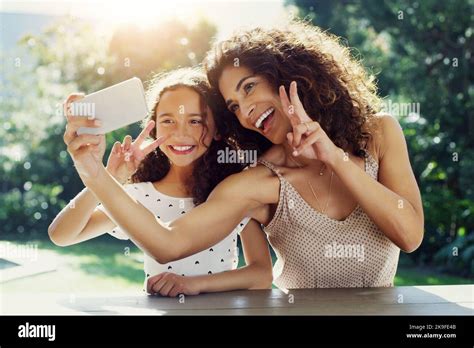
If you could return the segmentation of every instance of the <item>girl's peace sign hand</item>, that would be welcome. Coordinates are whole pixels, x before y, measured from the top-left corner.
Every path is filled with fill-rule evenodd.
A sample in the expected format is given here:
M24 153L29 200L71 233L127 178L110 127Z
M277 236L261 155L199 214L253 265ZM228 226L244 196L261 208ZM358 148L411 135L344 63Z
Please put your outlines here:
M292 152L294 156L302 156L311 159L317 159L325 163L331 163L336 155L338 148L330 139L322 128L319 123L310 118L307 114L299 98L297 91L297 85L294 80L290 85L290 97L289 99L284 86L280 86L279 92L283 110L290 120L293 130L287 134L287 139L290 146L296 151Z
M159 137L155 140L149 143L145 143L146 138L147 138L155 125L155 121L151 120L134 141L130 135L125 136L122 143L118 141L114 143L107 162L107 169L120 183L125 183L130 176L135 173L140 163L147 155L153 151L162 143L166 140L164 137Z

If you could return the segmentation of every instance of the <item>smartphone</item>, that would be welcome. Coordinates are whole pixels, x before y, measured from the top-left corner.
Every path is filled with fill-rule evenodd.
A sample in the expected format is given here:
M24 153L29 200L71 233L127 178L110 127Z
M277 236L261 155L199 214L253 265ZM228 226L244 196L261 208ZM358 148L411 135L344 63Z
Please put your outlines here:
M76 116L85 116L102 121L101 127L94 128L82 127L78 129L77 134L104 134L142 120L149 114L142 82L137 76L127 80L85 96L84 98L71 104L71 113Z

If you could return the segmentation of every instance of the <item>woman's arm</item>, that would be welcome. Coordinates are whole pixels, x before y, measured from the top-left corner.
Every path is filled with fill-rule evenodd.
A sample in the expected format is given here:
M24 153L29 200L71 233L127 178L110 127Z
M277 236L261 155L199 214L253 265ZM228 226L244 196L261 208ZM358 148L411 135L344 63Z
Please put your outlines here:
M264 195L264 186L266 171L253 168L237 174L232 175L219 184L211 194L206 202L196 207L178 219L169 224L163 224L148 210L126 192L123 188L105 169L103 165L99 164L94 177L83 175L82 179L86 185L103 205L117 225L129 235L133 242L145 252L162 264L194 254L216 244L227 236L247 214L248 211L262 204L254 198L255 194L261 200L270 199L269 194ZM247 190L246 187L254 187L256 190ZM278 198L270 197L274 200Z
M272 263L267 241L264 233L261 228L259 223L251 219L241 234L241 238L246 264L246 266L233 270L208 275L192 276L182 276L167 272L161 273L148 279L147 286L148 293L154 294L158 293L163 296L175 297L179 294L194 295L201 293L227 291L242 289L266 289L271 288L273 278L272 275Z
M423 239L424 223L424 217L420 192L409 161L407 147L402 130L396 119L389 116L384 116L380 119L382 135L381 153L379 160L379 176L377 181L368 176L364 171L351 161L345 161L342 154L338 156L332 166L335 172L354 196L366 213L390 240L406 252L411 252L417 249Z
M127 193L119 182L107 171L102 162L105 146L105 135L78 134L75 130L86 123L92 123L87 117L71 116L66 114L68 123L64 137L76 169L83 182L94 194L106 209L112 221L129 235L130 239L145 252L162 264L191 255L217 243L230 233L244 216L253 216L247 213L263 204L275 203L278 199L278 180L259 166L231 176L219 184L211 194L207 201L171 223L164 225L147 209ZM154 149L167 139L159 137L152 143Z
M417 249L423 239L424 227L424 219L420 193L409 160L407 148L403 133L400 126L396 120L388 115L380 119L382 135L380 139L381 154L379 160L379 181L373 179L354 163L347 158L343 151L334 144L319 124L308 116L298 96L296 82L292 82L290 86L290 99L282 85L279 89L283 107L293 126L293 131L289 137L289 142L295 149L294 155L320 160L329 165L346 186L362 208L386 236L401 249L407 252L411 252Z
M101 235L117 226L106 214L96 208L99 201L87 188L82 191L60 212L49 226L48 232L51 239L57 246L66 246L79 243ZM95 120L84 117L75 116L71 114L70 103L82 99L83 94L73 93L64 101L64 110L67 121L66 128L63 139L72 158L77 164L77 158L89 157L88 166L95 165L98 159L102 160L105 150L105 136L77 135L77 130L81 127L99 127ZM154 121L150 121L134 141L130 135L126 136L122 143L116 141L111 150L107 163L107 171L123 185L137 168L142 159L159 145L158 140L142 146L145 140L154 126Z

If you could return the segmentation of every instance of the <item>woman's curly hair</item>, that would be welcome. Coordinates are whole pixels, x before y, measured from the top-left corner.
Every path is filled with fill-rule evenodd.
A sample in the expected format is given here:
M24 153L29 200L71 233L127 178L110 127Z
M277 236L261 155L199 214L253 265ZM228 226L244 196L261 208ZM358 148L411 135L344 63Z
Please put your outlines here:
M155 75L149 82L149 86L146 92L150 113L142 123L143 128L152 119L156 122L156 110L162 95L167 91L175 90L181 87L189 88L198 93L200 97L201 109L203 116L203 132L200 141L205 137L207 130L207 117L214 117L206 112L208 106L216 119L216 109L215 94L211 93L211 89L204 71L197 68L183 68ZM216 185L230 175L243 170L243 164L235 163L218 163L219 150L225 151L226 146L236 150L235 142L224 137L220 136L220 140L213 139L207 150L194 164L193 173L186 184L187 191L191 193L195 205L203 203ZM135 183L148 181L152 182L164 179L170 168L169 158L158 148L156 150L148 154L140 164L137 170L131 177L129 181ZM150 133L151 138L156 139L156 127ZM221 134L218 123L216 121L217 133Z
M263 76L267 79L277 92L280 85L284 85L287 91L292 80L297 82L299 96L308 115L320 124L330 138L336 145L357 156L363 157L369 140L372 135L372 126L375 114L380 111L381 103L373 77L369 76L360 62L352 57L349 49L340 43L339 38L307 23L294 21L283 29L267 29L257 28L235 33L230 39L217 43L207 55L204 64L211 86L218 91L218 81L224 69L229 66L243 66L250 69L255 74ZM239 127L236 117L228 117L227 123L233 137L239 142L246 143L251 135L262 151L269 147L268 141L262 140L259 134ZM219 102L221 108L226 109L221 96ZM231 111L221 112L229 115Z

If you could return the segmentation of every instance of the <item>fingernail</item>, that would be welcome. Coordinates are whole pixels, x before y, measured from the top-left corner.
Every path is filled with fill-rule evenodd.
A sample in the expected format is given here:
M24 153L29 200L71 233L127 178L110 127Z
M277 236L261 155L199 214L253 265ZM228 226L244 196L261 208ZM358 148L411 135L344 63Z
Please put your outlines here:
M293 154L292 152L293 156L297 156L298 152L295 150L294 152L293 150Z

